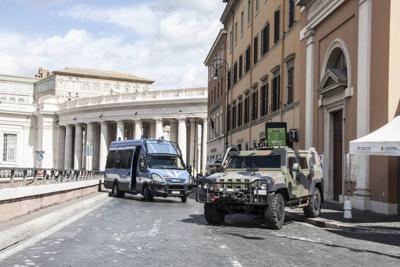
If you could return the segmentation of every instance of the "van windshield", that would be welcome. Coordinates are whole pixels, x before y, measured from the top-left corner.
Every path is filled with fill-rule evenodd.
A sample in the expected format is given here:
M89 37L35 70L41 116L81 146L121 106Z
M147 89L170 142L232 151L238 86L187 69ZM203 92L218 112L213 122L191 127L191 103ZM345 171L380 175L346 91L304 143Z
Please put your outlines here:
M151 155L150 157L149 164L150 168L157 169L172 169L185 170L184 165L181 158L175 156L161 155Z
M281 160L280 155L274 155L264 156L266 155L258 156L242 156L236 155L230 157L228 165L228 168L234 169L261 168L280 168L281 166Z
M178 147L175 147L173 143L165 141L147 141L147 145L148 153L151 154L168 154L179 155L180 153L177 148Z

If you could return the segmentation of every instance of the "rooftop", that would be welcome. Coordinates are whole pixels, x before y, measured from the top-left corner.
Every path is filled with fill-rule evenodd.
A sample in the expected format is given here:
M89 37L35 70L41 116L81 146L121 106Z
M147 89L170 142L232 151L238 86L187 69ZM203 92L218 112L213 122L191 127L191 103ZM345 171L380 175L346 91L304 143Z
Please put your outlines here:
M151 80L150 80L137 76L126 73L113 71L99 70L95 69L75 68L64 68L66 69L55 71L52 72L55 74L64 75L68 75L82 77L88 77L105 79L122 80L120 81L138 82L151 84L155 82Z

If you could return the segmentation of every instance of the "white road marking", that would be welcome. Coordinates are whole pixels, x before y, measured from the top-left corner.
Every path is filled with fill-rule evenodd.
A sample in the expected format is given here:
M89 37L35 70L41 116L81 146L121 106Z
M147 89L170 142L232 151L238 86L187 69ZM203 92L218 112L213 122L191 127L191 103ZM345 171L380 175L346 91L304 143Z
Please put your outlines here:
M152 237L156 236L159 232L159 229L161 224L161 220L160 219L156 219L154 223L152 228L148 233L147 235L151 237Z

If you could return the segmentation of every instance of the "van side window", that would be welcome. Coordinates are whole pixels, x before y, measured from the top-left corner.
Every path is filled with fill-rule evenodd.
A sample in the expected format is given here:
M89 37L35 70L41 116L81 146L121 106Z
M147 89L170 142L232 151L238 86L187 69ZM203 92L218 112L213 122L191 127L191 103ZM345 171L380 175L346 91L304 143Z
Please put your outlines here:
M121 158L121 152L123 151L116 151L114 158L113 164L114 166L114 168L119 169L120 167L121 160L122 156Z
M120 168L123 169L129 169L131 168L131 164L133 155L133 150L122 150L120 156L121 161L120 164Z
M106 168L114 168L114 164L116 153L116 151L109 151L107 158L106 164Z

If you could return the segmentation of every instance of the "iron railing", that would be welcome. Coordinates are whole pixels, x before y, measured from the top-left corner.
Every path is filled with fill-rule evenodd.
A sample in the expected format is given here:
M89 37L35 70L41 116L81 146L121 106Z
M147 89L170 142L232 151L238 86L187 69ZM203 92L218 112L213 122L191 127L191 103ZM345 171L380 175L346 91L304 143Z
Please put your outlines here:
M24 168L0 167L0 188L5 187L25 186L41 184L47 184L68 182L75 181L91 180L102 179L104 176L104 172L100 171L75 170L71 169L70 170L58 169L30 168Z

